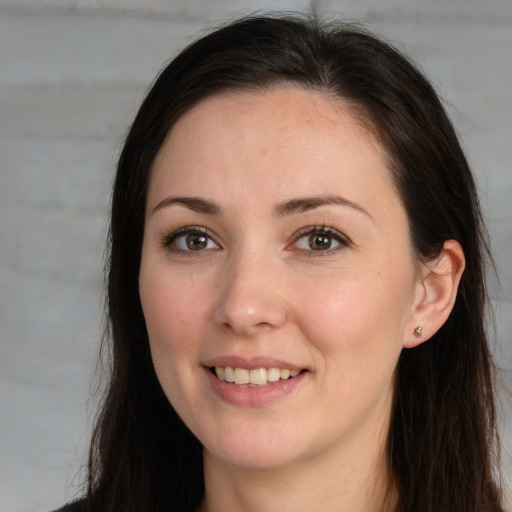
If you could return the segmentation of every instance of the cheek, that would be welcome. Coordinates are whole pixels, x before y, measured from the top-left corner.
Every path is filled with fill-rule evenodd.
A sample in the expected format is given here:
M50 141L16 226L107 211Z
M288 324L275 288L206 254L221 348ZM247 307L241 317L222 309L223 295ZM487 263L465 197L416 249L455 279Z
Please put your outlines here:
M194 337L194 333L201 324L201 313L198 306L202 302L194 299L194 293L190 286L180 286L176 279L162 272L145 272L143 267L139 283L140 296L150 342L150 346L154 361L155 367L163 364L171 365L181 353L188 352L192 347L192 341ZM175 290L182 290L178 294Z
M323 286L315 286L312 293L305 298L298 314L304 330L307 330L307 336L324 355L332 355L346 359L350 357L364 357L370 365L376 357L388 357L389 349L396 355L401 349L404 330L406 326L412 298L412 289L411 282L400 274L394 275L368 271L357 276L340 275L336 280L332 279Z
M154 272L155 266L147 266L152 270L146 273L142 267L139 283L140 296L148 333L152 360L159 381L169 401L181 416L186 413L199 395L194 393L190 383L195 382L193 378L199 365L198 349L200 345L197 340L202 339L201 326L205 324L199 307L202 301L197 299L197 290L183 283L174 275L166 274L164 270ZM181 289L181 294L175 291Z

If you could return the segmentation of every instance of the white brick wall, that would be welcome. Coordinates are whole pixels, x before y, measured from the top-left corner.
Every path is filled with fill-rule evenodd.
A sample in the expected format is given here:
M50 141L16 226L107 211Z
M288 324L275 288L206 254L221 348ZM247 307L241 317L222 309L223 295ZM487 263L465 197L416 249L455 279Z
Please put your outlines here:
M0 0L0 265L0 511L20 512L49 509L64 502L74 492L71 484L87 438L86 399L100 332L102 252L112 170L120 142L144 91L163 62L208 24L239 12L248 13L258 9L309 10L310 1L130 0ZM478 177L494 243L503 288L497 301L498 331L501 350L500 365L512 370L512 125L512 2L508 0L313 0L318 13L361 19L394 41L398 41L420 62L448 102Z

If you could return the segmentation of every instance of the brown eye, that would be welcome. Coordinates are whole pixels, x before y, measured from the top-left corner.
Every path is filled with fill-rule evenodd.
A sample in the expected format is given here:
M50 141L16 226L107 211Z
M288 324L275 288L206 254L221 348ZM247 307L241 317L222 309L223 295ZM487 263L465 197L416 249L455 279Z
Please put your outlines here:
M332 254L338 250L350 246L350 241L346 236L333 228L326 226L317 226L300 229L296 234L296 240L292 247L313 255L319 255L317 256Z
M188 249L194 251L203 249L207 247L208 241L207 237L203 235L197 234L190 234L186 237L185 242Z
M329 235L318 233L316 233L309 236L308 241L309 246L312 250L317 251L326 250L331 248L332 244L332 237Z
M187 252L197 252L214 249L219 249L219 247L209 235L206 229L197 227L184 227L166 236L163 242L164 246L172 250L184 253Z

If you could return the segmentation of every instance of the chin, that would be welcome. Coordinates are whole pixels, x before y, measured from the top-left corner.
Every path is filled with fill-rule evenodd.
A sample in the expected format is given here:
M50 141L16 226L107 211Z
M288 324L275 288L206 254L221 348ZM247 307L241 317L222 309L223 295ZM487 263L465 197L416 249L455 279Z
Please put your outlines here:
M241 433L242 429L237 432L226 432L218 438L210 440L203 444L211 457L237 468L260 470L275 469L286 466L299 460L304 453L308 451L308 443L285 428L278 430L268 427L258 429L253 427L251 432Z
M247 442L245 447L232 447L224 450L217 448L214 452L207 450L210 456L225 464L245 470L254 470L258 471L273 470L290 465L297 459L297 452L292 450L278 450L267 448L263 449L255 446L251 443Z

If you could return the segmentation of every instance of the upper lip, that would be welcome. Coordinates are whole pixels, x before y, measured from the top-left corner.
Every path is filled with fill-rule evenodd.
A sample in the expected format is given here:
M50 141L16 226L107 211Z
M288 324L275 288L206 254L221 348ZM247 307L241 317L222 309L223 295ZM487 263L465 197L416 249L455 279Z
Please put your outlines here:
M213 357L202 364L206 367L213 367L217 366L222 367L243 368L249 370L263 368L276 368L294 370L303 370L305 367L290 362L272 357L260 356L244 357L232 355Z

